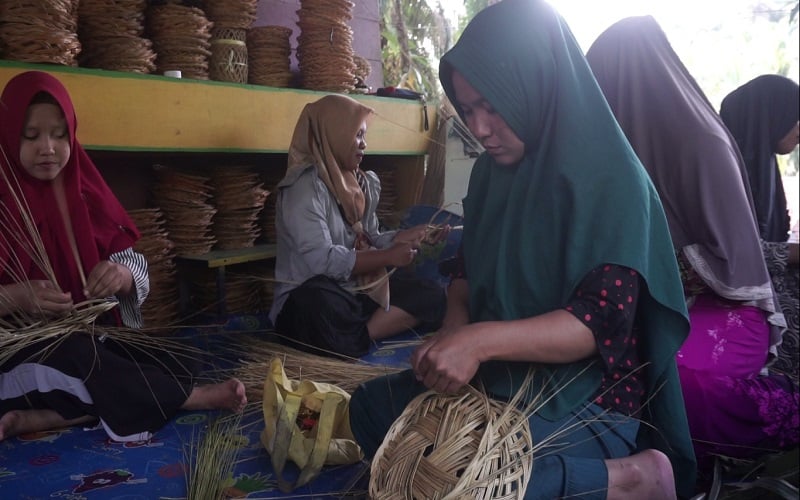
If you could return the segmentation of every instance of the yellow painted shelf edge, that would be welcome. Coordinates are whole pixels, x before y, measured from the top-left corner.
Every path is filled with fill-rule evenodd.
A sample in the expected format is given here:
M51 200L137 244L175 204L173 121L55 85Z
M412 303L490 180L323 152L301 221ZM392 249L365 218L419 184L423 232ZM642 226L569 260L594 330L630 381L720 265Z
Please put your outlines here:
M300 89L289 89L199 80L170 78L161 76L0 60L0 88L16 74L30 69L51 73L62 81L72 97L78 116L78 139L89 150L184 152L287 152L296 120L304 105L327 93ZM415 101L353 94L353 98L362 101L376 111L369 128L369 152L375 154L421 155L426 153L433 131L423 129L423 105ZM436 124L436 106L427 106L429 124Z

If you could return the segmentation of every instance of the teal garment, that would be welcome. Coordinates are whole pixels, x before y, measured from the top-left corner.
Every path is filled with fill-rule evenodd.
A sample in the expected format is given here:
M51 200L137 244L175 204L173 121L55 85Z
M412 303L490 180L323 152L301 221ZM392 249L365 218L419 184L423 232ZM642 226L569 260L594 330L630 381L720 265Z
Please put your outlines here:
M548 4L535 0L505 0L482 11L470 23L455 46L441 59L440 78L447 95L461 114L452 85L452 70L457 70L488 102L526 145L525 156L517 166L500 166L485 152L475 161L464 203L463 247L470 293L471 321L523 319L563 308L589 271L607 262L636 270L644 281L636 320L640 328L639 346L648 395L642 417L651 425L643 425L638 441L641 447L659 447L672 458L680 493L690 497L694 484L695 464L674 356L688 334L689 326L679 273L663 208L648 176L616 122L569 27ZM590 400L600 384L603 366L599 359L565 365L499 362L484 363L478 374L488 391L504 398L515 392L530 367L537 369L537 388L549 388L552 398L538 414L553 421Z

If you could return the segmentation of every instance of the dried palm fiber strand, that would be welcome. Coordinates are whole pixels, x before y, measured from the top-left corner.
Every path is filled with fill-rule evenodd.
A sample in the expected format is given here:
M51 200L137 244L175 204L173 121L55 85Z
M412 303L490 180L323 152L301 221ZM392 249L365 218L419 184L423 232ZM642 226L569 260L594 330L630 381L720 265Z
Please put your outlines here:
M258 0L205 0L204 5L204 10L209 20L213 22L215 27L248 30L256 18Z
M206 80L209 76L210 41L213 23L209 21L201 9L173 3L168 3L160 5L150 5L146 12L146 25L152 41L157 56L156 61L157 71L161 73L172 70L180 70L184 78L202 79Z
M344 359L310 353L276 342L268 341L251 336L239 339L230 349L240 356L239 365L235 370L235 376L245 384L249 401L261 401L263 397L263 384L269 372L271 360L275 357L280 357L288 377L295 380L310 380L316 382L334 384L351 394L362 383L380 376L400 372L403 368L364 362L358 359Z
M275 226L277 185L283 177L285 173L285 169L267 169L262 175L264 186L273 194L267 197L260 219L262 238L266 243L275 243L277 239Z
M78 11L78 34L83 47L79 59L80 66L111 70L144 73L154 72L156 55L149 39L143 37L147 0L80 0Z
M352 30L347 23L352 19L352 9L354 5L350 0L301 0L301 7L297 12L300 31L298 36L297 57L299 65L302 87L307 89L337 92L348 92L353 90L355 83L355 65L353 61Z
M152 188L152 194L155 206L160 208L164 216L166 230L175 246L175 254L180 255L201 255L209 252L215 244L212 228L212 220L216 210L210 201L213 195L213 189L210 183L210 178L193 171L184 171L161 165L154 165L156 179Z
M369 488L370 497L374 499L438 498L443 499L520 499L524 497L532 467L534 447L526 413L516 408L517 400L505 403L489 398L484 392L467 385L457 394L447 395L429 391L412 400L391 427L372 461Z
M248 51L246 43L246 29L213 28L210 43L209 76L211 80L239 83L247 83L248 71Z
M144 325L148 327L159 328L165 328L176 324L179 319L179 298L177 274L175 260L174 243L170 240L169 235L165 227L165 220L161 209L157 208L130 210L129 215L141 233L141 237L134 246L134 250L144 255L147 260L150 285L150 292L141 309Z
M263 186L260 174L251 166L221 166L211 169L211 181L215 187L213 203L217 211L213 220L213 229L216 240L216 249L230 249L252 247L255 241L260 235L259 217L269 193Z
M77 18L78 0L50 0L46 2L35 0L0 0L0 57L11 60L35 63L53 63L68 66L77 66L77 57L81 50L81 46L77 32Z
M216 417L200 436L193 434L191 439L184 449L185 453L185 462L188 467L188 474L187 500L202 500L230 498L227 491L240 450L246 448L248 441L242 434L242 425L243 413Z
M250 28L247 33L248 61L248 83L252 84L276 87L291 87L293 75L290 69L290 59L291 51L290 38L292 33L292 29L282 26L269 25Z

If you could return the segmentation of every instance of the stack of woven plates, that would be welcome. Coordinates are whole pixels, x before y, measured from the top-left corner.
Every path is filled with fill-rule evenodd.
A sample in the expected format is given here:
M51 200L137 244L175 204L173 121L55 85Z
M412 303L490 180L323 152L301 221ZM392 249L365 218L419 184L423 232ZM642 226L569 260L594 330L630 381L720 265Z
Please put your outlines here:
M248 83L276 87L291 87L293 76L290 69L290 59L291 51L290 38L292 33L292 29L282 26L262 26L250 28L247 33L248 65Z
M143 38L145 13L148 0L80 0L78 32L82 46L79 62L81 66L111 70L147 73L154 72L156 55L152 48L151 40Z
M302 87L307 89L346 93L354 89L356 68L353 59L353 32L348 23L352 18L353 1L347 0L300 0L301 7L297 12L300 31L298 38L297 57L299 65Z
M53 63L68 66L77 66L77 57L81 50L81 45L78 38L77 29L78 0L0 0L0 58L35 63Z
M184 78L203 79L209 79L209 66L211 29L213 25L207 18L201 9L174 3L167 3L159 5L151 5L147 11L147 25L157 57L156 62L158 72L180 70Z
M260 174L251 167L241 166L225 166L214 169L211 174L212 183L215 188L213 201L216 211L213 221L213 228L217 249L232 249L252 247L255 241L260 235L259 218L269 193L262 185Z
M212 189L209 178L196 173L184 172L158 165L155 169L157 180L153 188L153 196L155 203L163 212L165 219L165 226L174 245L177 255L201 255L207 253L213 248L215 241L211 227L212 220L216 210L210 201L212 197Z
M129 214L141 233L141 237L134 246L134 250L144 255L147 259L150 284L150 292L142 307L142 314L145 327L165 327L176 323L179 316L177 275L176 271L174 247L165 228L165 221L161 210L157 208L131 210Z

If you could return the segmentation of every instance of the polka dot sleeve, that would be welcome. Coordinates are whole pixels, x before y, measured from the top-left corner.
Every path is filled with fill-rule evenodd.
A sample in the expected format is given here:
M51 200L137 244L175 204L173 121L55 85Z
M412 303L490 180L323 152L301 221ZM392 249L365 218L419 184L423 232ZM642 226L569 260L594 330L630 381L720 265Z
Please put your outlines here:
M640 378L637 373L639 364L636 346L638 329L635 321L640 282L638 273L628 268L607 264L594 269L584 278L570 302L565 309L585 324L592 332L595 338L599 355L606 368L606 373L596 401L606 407L629 413L638 409L643 389Z

